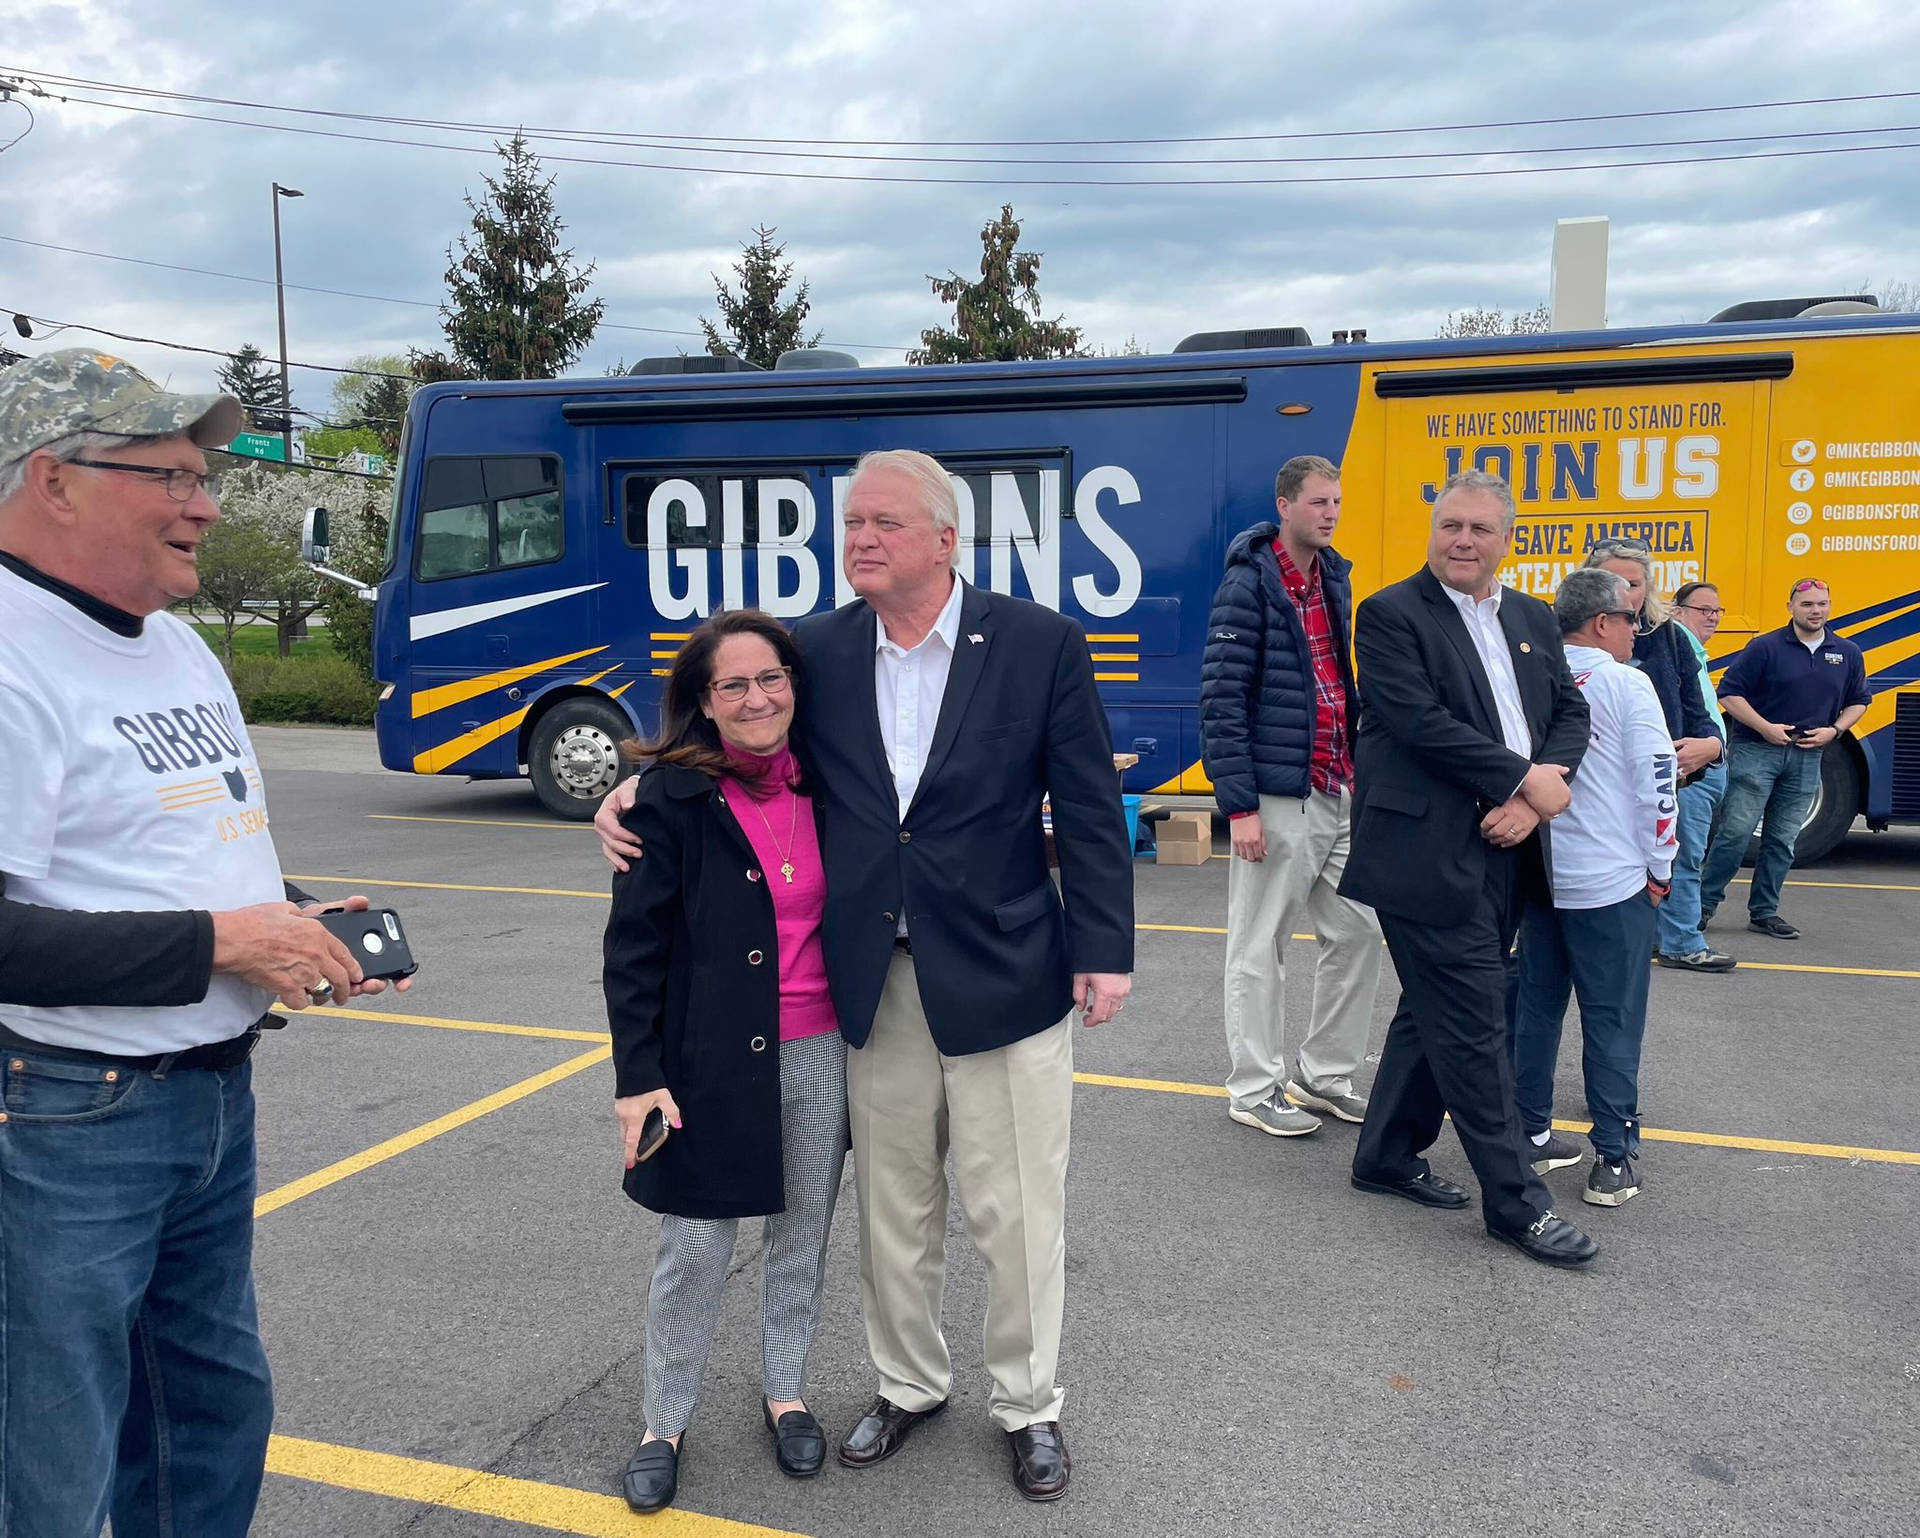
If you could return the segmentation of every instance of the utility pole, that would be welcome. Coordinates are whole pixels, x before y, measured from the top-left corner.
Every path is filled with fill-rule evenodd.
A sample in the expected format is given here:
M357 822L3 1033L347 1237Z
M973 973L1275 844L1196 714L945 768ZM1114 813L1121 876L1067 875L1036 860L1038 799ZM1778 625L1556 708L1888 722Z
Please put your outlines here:
M272 185L272 197L280 376L282 395L282 431L284 463L290 466L294 462L291 447L291 407L286 329L279 206L281 198L297 198L304 195L300 190L283 187L275 181Z

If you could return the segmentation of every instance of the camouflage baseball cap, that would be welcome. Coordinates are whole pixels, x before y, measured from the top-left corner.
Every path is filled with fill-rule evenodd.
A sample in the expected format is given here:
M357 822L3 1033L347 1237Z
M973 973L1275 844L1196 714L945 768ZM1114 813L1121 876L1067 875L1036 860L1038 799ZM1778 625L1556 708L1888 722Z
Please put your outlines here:
M166 437L183 434L205 449L228 445L243 424L240 401L225 394L174 394L163 391L126 360L84 349L68 349L37 355L0 372L0 466L10 465L40 447L85 430L131 437Z

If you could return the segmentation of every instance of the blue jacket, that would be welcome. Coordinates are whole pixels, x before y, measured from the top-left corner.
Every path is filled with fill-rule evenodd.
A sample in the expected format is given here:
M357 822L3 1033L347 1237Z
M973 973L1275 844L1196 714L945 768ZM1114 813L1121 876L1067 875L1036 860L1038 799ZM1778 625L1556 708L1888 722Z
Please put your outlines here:
M1202 664L1200 724L1203 765L1213 783L1218 807L1228 815L1257 810L1259 794L1307 798L1316 720L1314 679L1306 635L1300 617L1284 586L1272 545L1279 527L1269 520L1247 529L1233 540L1212 608ZM1352 606L1349 562L1329 547L1318 554L1319 578L1333 631L1348 705L1348 739L1351 744L1358 725L1359 696L1354 686L1351 658Z

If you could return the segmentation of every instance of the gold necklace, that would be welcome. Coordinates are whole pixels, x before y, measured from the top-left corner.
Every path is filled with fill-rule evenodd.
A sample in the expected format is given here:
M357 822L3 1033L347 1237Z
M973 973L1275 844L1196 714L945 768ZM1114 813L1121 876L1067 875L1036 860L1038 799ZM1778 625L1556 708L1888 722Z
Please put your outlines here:
M792 884L796 869L791 860L791 853L795 844L797 828L798 794L792 794L789 833L786 847L781 847L778 838L758 801L749 790L745 794L765 826L783 860L779 869L787 884Z

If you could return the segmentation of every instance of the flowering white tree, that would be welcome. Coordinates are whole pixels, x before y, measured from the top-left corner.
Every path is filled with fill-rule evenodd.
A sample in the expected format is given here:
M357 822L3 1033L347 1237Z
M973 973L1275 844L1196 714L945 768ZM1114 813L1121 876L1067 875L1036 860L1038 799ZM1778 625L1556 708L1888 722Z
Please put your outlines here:
M231 664L231 637L236 625L264 618L277 626L279 656L289 656L295 630L323 605L324 585L300 560L300 537L306 509L321 504L329 509L335 542L350 543L360 534L359 526L370 514L377 517L388 490L388 483L249 464L223 474L219 496L222 516L203 542L200 556L201 590L189 607L218 615L225 629L223 653Z

